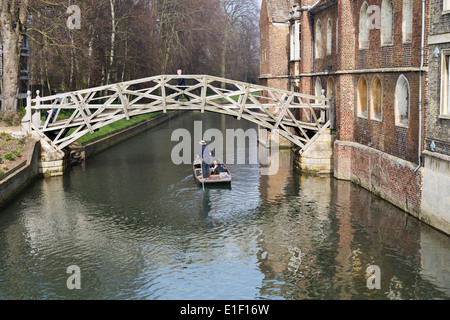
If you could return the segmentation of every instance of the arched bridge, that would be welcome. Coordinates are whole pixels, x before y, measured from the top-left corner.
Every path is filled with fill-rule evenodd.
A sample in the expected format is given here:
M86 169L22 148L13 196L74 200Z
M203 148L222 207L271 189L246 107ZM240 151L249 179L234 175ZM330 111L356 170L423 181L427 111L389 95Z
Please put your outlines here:
M241 82L205 75L182 75L186 82L186 87L177 86L178 75L162 75L147 78L48 96L40 98L38 90L34 99L28 91L26 115L22 121L23 129L26 133L36 132L56 149L61 150L86 134L93 133L102 127L124 118L129 120L133 116L160 111L166 112L170 110L195 110L219 113L250 121L279 134L299 147L302 153L325 129L330 128L330 107L328 98L308 95Z

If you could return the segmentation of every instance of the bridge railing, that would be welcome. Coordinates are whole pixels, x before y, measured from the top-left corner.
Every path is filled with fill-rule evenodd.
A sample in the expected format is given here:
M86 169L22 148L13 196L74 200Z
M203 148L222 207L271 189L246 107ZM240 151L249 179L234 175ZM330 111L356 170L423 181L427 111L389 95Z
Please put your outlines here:
M195 110L220 113L251 121L271 130L278 132L287 139L303 148L312 142L315 136L330 125L330 110L329 99L304 94L205 75L182 75L186 82L185 86L177 86L178 75L163 75L87 89L41 97L38 90L34 98L28 93L26 115L22 122L26 132L36 131L59 150L67 146L82 136L121 119L129 119L134 116L157 111L184 110Z

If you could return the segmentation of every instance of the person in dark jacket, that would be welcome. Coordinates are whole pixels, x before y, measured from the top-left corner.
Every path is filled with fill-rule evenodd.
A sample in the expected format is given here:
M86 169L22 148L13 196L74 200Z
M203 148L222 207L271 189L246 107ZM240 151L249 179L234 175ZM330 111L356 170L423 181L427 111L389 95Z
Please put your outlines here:
M199 142L201 146L201 150L199 154L198 155L199 157L202 161L202 177L205 179L209 178L210 174L210 168L213 163L213 159L212 158L211 153L205 141L203 140Z
M178 88L182 90L185 90L186 88L186 83L184 78L182 77L179 77L178 80ZM185 93L184 92L184 97L188 100L186 101L190 101L190 100L189 96ZM178 75L180 76L182 75L182 71L180 68L177 72ZM175 97L175 101L179 101L178 100L181 95L181 94Z

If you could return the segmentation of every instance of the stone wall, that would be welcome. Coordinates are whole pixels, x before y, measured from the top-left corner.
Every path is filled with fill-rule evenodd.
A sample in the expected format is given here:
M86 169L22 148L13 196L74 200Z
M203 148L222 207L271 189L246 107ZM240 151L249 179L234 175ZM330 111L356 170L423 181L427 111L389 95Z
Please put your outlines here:
M450 234L450 156L442 155L442 154L425 151L424 154L424 171L422 201L421 205L423 219L432 225L437 226L446 233Z
M39 169L38 164L40 156L41 150L41 145L39 141L36 141L34 147L33 151L26 160L26 164L12 174L6 177L0 181L0 207L4 206L9 201L22 190L26 187L32 182L39 176Z
M334 145L336 164L335 177L339 179L349 180L374 193L398 207L422 220L428 220L421 214L423 169L418 169L410 162L369 147L354 142L342 141L336 141Z
M304 172L320 174L329 174L333 173L334 162L333 152L333 148L335 137L334 133L333 135L328 129L320 135L308 149L299 156L294 156L294 163L295 167Z

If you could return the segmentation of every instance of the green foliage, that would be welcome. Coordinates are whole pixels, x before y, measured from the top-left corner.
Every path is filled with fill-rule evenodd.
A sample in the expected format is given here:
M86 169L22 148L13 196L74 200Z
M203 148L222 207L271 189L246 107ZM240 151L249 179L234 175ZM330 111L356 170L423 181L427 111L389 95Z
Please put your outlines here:
M12 154L13 154L15 158L20 158L21 156L21 152L19 151L13 151Z
M96 140L120 131L131 126L135 125L148 119L154 118L163 112L153 112L155 113L146 114L133 117L129 120L124 119L117 121L99 129L93 134L87 134L76 141L80 143L85 143ZM74 129L71 129L67 135L70 135Z
M5 159L11 161L13 161L15 158L14 154L10 152L11 153L6 153L4 156Z

